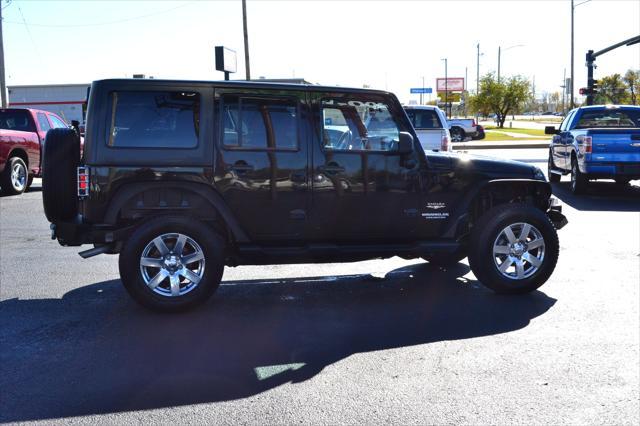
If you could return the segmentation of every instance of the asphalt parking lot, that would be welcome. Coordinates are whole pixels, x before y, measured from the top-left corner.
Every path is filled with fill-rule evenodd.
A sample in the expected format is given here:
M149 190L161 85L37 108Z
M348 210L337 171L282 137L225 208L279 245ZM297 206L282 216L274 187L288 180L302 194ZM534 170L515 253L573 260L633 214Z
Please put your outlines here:
M0 421L132 423L373 424L401 423L406 424L637 424L640 420L640 182L621 189L608 182L595 182L586 196L572 196L566 178L552 190L562 201L570 224L560 231L561 254L556 271L540 290L527 296L497 296L480 286L465 261L450 269L440 269L418 260L408 261L396 258L347 264L291 265L227 268L220 291L204 307L183 315L160 315L147 312L131 301L118 280L117 257L104 255L82 261L75 248L63 248L50 239L38 185L22 196L0 198ZM544 165L546 150L487 150L483 153Z

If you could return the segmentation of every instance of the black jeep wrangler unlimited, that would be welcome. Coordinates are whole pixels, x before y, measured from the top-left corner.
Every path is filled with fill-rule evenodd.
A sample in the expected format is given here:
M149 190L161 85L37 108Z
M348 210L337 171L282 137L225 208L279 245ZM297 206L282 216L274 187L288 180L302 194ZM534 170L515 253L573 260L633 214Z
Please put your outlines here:
M72 130L56 129L49 131L44 151L43 202L54 236L62 246L95 245L79 254L85 258L101 253L120 254L119 267L124 287L143 306L162 311L179 311L204 302L220 284L224 267L250 264L342 262L391 257L422 258L437 264L454 263L468 256L472 271L483 284L499 293L528 293L548 280L557 262L559 246L556 230L566 223L541 170L525 163L422 150L408 118L395 95L383 91L251 82L208 82L144 80L105 80L92 83L88 104L87 123L82 156L78 138Z

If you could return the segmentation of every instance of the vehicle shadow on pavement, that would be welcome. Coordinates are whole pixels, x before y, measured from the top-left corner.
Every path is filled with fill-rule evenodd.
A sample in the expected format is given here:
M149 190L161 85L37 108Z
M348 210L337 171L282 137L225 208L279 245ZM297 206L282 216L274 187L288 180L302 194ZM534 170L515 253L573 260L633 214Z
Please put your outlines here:
M578 210L587 211L610 211L633 212L640 211L640 186L634 185L618 186L612 181L593 181L589 183L586 193L581 195L575 195L571 192L570 183L565 181L558 183L552 183L553 194L565 203Z
M498 296L483 288L478 282L464 278L470 268L461 263L446 270L420 263L391 271L383 279L365 275L224 282L215 297L203 307L184 314L165 315L148 312L131 301L118 280L105 281L71 291L59 299L26 300L12 299L0 302L0 345L1 385L0 421L23 421L160 408L238 399L258 394L286 383L296 383L312 378L327 366L358 353L498 334L520 329L551 308L556 300L539 291L523 296Z

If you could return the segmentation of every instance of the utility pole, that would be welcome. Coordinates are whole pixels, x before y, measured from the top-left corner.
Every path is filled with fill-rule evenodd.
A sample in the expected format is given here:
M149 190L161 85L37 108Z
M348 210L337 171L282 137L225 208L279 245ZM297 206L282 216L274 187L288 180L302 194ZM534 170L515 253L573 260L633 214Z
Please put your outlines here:
M445 111L449 120L451 117L451 111L448 104L448 66L447 61L448 61L447 57L442 59L445 63Z
M243 21L244 39L245 62L246 72L246 80L251 80L250 73L249 53L248 38L247 24L246 9L246 0L242 0Z
M2 13L1 2L0 4L0 82L1 100L1 108L6 108L8 103L6 87L5 74L4 48L3 43Z
M562 110L563 116L565 112L565 108L566 88L566 69L565 67L563 74L563 83L561 87L562 89Z

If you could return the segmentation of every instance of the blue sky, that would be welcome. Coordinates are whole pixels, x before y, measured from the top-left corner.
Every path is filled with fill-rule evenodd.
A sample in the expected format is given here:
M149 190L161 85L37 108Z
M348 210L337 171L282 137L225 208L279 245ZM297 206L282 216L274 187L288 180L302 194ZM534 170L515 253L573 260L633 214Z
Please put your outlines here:
M476 44L480 43L481 56L480 73L496 70L498 46L502 46L501 75L521 74L536 81L537 93L559 90L565 67L568 77L570 70L570 2L565 0L529 1L280 1L247 1L252 77L282 78L301 77L316 83L360 87L364 84L393 91L405 102L410 101L409 88L422 86L422 76L427 87L435 85L435 79L444 75L443 58L448 58L449 76L464 77L466 67L470 89L475 87L476 63ZM214 66L214 45L224 45L238 52L238 73L231 78L244 78L241 1L52 1L2 0L7 84L82 83L108 77L129 77L136 72L161 78L223 79ZM575 52L576 88L585 84L584 55L587 49L597 50L640 33L640 1L593 0L576 8ZM596 77L640 67L640 45L619 49L599 58Z

